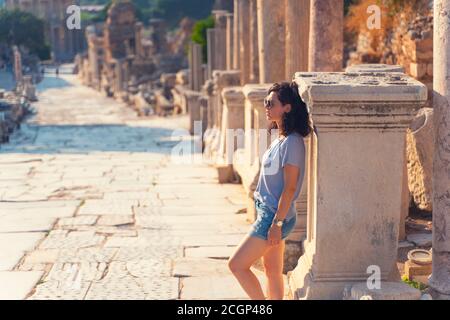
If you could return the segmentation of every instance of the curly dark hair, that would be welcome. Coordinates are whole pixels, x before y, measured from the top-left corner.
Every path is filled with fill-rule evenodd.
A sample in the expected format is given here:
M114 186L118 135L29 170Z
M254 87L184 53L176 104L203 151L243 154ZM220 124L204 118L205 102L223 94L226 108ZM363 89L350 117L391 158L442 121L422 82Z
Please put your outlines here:
M305 102L301 98L298 92L298 87L296 83L280 82L282 83L274 83L268 91L268 95L272 92L277 93L278 98L282 105L291 104L291 108L290 112L284 113L282 121L282 128L278 128L277 123L273 120L269 127L269 132L270 134L272 129L280 129L281 134L287 136L295 131L304 137L309 135L313 129L311 125L310 116Z

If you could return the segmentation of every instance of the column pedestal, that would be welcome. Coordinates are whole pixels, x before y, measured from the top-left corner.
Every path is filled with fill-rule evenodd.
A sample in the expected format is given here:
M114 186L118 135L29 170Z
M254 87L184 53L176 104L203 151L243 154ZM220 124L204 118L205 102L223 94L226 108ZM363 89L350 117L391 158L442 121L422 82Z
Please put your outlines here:
M313 122L318 131L311 134L307 152L308 174L306 179L308 196L307 213L307 237L304 245L305 251L299 260L296 268L289 275L289 285L294 299L342 299L345 288L358 282L365 281L372 275L371 268L378 269L381 281L388 281L397 257L398 238L401 204L406 129L414 116L427 99L427 89L425 85L401 73L297 73L295 78L302 98L310 108Z

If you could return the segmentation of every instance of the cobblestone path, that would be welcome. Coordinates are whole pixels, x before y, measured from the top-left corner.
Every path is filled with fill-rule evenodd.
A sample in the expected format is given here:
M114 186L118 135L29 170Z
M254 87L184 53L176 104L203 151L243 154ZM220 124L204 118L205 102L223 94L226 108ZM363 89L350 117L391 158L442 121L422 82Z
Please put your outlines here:
M226 260L249 228L244 215L236 213L245 206L244 192L240 185L218 185L215 169L201 163L179 163L181 158L172 156L172 150L182 142L189 143L190 136L179 129L186 129L188 121L186 115L166 118L138 118L130 108L80 84L74 76L65 75L59 78L47 77L39 86L39 102L35 103L36 114L29 118L11 138L11 143L0 146L0 299L245 299L245 294L227 268ZM255 269L263 282L262 273Z

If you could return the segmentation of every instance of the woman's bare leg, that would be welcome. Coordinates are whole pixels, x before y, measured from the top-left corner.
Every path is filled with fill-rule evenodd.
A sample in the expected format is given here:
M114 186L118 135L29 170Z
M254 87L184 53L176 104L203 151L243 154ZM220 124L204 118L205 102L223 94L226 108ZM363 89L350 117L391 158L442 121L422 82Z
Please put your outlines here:
M254 273L250 269L253 263L265 253L269 246L267 241L259 238L247 235L241 242L234 253L228 261L228 265L231 271L237 279L244 290L252 300L265 300L264 294L258 279Z
M263 256L263 261L266 275L267 279L267 295L269 300L282 300L284 296L284 292L283 269L283 260L285 245L285 240L281 240L278 245L274 246L270 246Z

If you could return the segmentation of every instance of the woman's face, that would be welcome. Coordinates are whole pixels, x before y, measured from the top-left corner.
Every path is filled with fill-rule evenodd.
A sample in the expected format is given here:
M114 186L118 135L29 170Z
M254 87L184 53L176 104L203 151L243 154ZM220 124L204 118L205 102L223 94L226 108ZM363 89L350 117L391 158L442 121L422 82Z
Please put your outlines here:
M289 112L291 108L291 104L287 104L283 106L281 102L279 101L278 96L276 92L271 92L265 99L265 103L264 103L266 111L266 116L267 120L272 121L281 121L282 117L285 112Z

